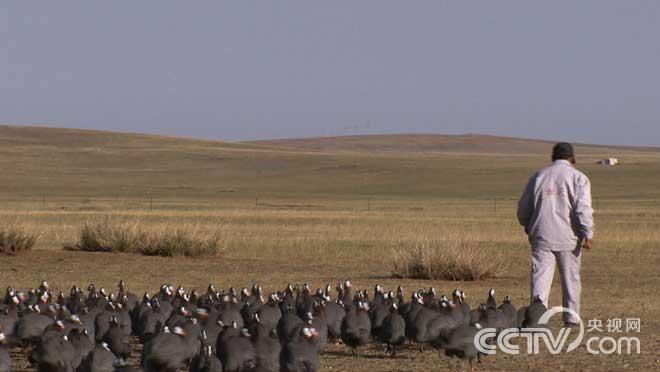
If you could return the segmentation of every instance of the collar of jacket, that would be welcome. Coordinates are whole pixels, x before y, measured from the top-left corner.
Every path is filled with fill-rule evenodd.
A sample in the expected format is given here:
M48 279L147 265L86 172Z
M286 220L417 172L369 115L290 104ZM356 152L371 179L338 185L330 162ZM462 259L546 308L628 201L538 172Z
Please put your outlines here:
M555 160L553 164L557 165L560 164L572 166L571 162L567 160L561 159L557 159L559 160Z

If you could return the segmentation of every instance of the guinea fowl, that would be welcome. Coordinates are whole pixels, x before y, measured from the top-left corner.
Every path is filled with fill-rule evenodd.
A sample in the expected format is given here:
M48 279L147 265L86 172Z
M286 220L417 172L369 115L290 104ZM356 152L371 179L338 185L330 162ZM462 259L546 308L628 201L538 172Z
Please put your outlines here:
M518 313L516 309L513 305L511 301L509 296L505 296L503 303L499 306L498 310L505 316L508 321L506 328L514 328L518 327L517 324Z
M73 328L69 333L68 337L69 341L73 347L77 352L73 365L78 367L84 361L94 348L94 344L88 335L86 329L81 329Z
M16 339L23 343L30 342L34 343L38 342L46 328L55 322L52 317L40 313L38 307L34 306L31 306L29 311L20 318L16 326Z
M185 368L192 359L199 353L201 345L200 340L200 328L195 324L190 322L181 327L175 327L171 333L161 333L155 336L145 344L143 351L143 367L146 371L151 372L161 371L164 372L175 372L176 370Z
M313 309L313 313L310 319L312 327L318 332L318 336L317 345L319 350L323 350L327 344L328 338L328 331L326 311L326 305L325 300L320 300L314 301Z
M346 314L346 311L342 305L337 302L332 301L330 302L326 302L325 309L327 329L328 329L328 337L334 341L340 340L341 336L341 326L344 318Z
M348 311L343 321L341 329L341 338L344 343L353 349L353 354L359 357L358 348L368 343L370 339L371 327L371 323L369 315L369 308L367 304L360 302L357 305Z
M126 286L123 280L120 280L118 284L118 292L117 296L118 302L122 304L126 311L130 313L130 312L135 311L133 310L141 304L137 296L126 289Z
M415 335L415 331L414 325L415 319L420 311L424 308L423 306L424 302L417 292L413 292L411 301L410 306L408 306L405 313L401 312L404 319L406 323L406 337L412 342Z
M447 339L448 335L456 329L464 324L466 324L464 314L459 304L451 302L442 302L443 309L437 317L432 320L428 326L427 338L433 348L438 349L442 347L442 341Z
M193 360L190 367L190 372L223 372L222 365L220 361L213 352L213 348L208 344L203 347L201 351Z
M510 327L510 320L505 314L498 310L489 306L483 304L479 307L480 315L480 320L478 323L487 328L494 328L498 334L505 329Z
M110 320L110 326L103 338L103 340L108 346L113 354L122 359L122 361L126 361L129 357L132 349L129 343L129 338L122 329L116 316L112 316Z
M319 335L315 328L305 327L300 330L299 334L286 344L281 354L280 368L282 372L317 372L319 363L318 348L317 342Z
M470 366L470 370L473 370L472 365L475 358L480 358L480 354L476 347L474 342L476 334L482 329L481 325L478 323L473 325L465 324L452 330L447 336L440 339L440 347L445 350L445 355L449 357L456 357L463 360L467 359Z
M525 310L524 320L522 326L524 328L545 328L545 325L540 325L539 321L541 317L547 310L546 306L543 303L539 296L537 295L529 306Z
M2 324L0 327L0 372L9 372L11 369L11 360L7 344L7 338L3 332Z
M282 312L279 306L279 300L277 294L272 293L269 297L268 301L264 305L260 307L256 314L258 315L261 323L271 327L276 327L279 321L282 316Z
M411 327L409 327L409 334L414 342L420 344L420 350L423 350L423 345L428 342L430 342L433 338L429 332L431 323L436 317L440 316L440 313L427 307L423 307L418 311L417 315L413 321Z
M184 306L180 306L174 311L172 313L168 319L166 320L165 324L168 328L172 329L177 326L180 326L184 324L188 321L189 313L188 309Z
M11 298L5 300L5 305L4 303L3 308L0 312L0 329L4 330L4 335L7 340L12 339L14 336L16 328L19 318L19 309L20 299L14 292L12 288L11 293L12 293ZM8 288L8 293L10 290Z
M238 328L243 328L245 323L241 312L242 305L238 301L238 299L234 296L227 295L223 297L222 302L219 308L220 312L219 316L217 320L221 321L225 325L231 324L235 322Z
M235 323L223 332L218 339L217 352L225 372L239 372L250 371L257 366L257 357L256 352L250 338L251 336L247 330L237 328Z
M74 361L79 360L76 358L77 352L69 342L66 336L55 336L54 334L44 338L30 354L29 359L31 363L37 367L37 371L42 372L53 371L72 372L79 366L74 366Z
M163 327L165 321L163 318L163 314L160 313L159 308L158 301L157 299L154 301L155 305L150 305L149 310L143 313L139 320L136 326L137 330L137 334L144 343L156 335L157 331Z
M382 295L377 291L373 306L370 313L371 318L372 334L375 337L380 334L380 329L382 325L384 320L390 313L390 308L389 304L385 301ZM376 289L378 291L379 289L379 285Z
M491 288L488 293L488 296L486 304L489 307L495 309L497 308L497 303L495 297L495 290Z
M282 343L286 342L290 340L295 336L299 329L305 326L305 324L296 314L294 309L290 307L285 310L277 325L277 332Z
M379 330L378 339L381 342L385 343L387 347L386 351L393 357L395 356L397 347L402 346L405 342L406 337L405 334L405 321L402 316L398 312L398 305L394 302L390 307L388 316L383 321Z
M453 298L453 302L456 303L460 304L461 310L463 314L463 318L464 322L468 323L470 319L470 313L471 309L468 303L465 301L466 297L465 292L461 290L457 289L456 288L452 295Z
M280 362L281 344L276 329L269 324L259 322L259 317L257 314L257 324L255 328L253 339L254 348L256 353L256 371L263 372L279 372L280 368Z
M83 362L81 366L81 372L115 372L115 363L116 359L106 344L102 343L98 343Z
M116 314L116 309L115 305L111 302L107 302L104 307L104 310L99 313L98 314L95 319L95 333L96 341L102 341L106 333L110 329L111 320Z

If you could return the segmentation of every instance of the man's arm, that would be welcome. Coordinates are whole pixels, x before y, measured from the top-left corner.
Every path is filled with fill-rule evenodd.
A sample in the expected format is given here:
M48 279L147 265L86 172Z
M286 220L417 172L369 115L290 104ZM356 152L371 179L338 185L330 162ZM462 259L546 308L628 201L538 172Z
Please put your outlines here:
M589 180L586 176L578 177L574 204L574 213L577 220L578 226L577 226L582 238L585 239L585 247L590 248L594 233L594 228L593 213L591 193L591 184Z
M535 178L537 177L532 177L529 181L518 203L517 216L519 222L525 229L526 233L528 233L527 229L531 221L532 216L534 212L534 198Z

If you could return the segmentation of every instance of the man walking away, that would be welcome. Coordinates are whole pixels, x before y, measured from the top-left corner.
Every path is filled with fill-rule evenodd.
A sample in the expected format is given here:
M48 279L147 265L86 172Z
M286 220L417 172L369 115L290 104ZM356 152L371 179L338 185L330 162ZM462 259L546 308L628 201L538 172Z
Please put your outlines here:
M554 146L552 156L553 164L537 172L529 181L519 202L517 214L519 222L525 229L532 247L531 284L531 295L532 301L537 295L548 307L548 300L556 264L558 264L561 278L563 297L563 306L579 314L581 285L580 278L580 265L582 248L589 250L593 247L594 226L591 199L591 185L588 177L573 167L576 163L573 146L568 143L559 143ZM570 313L564 313L565 326L573 326L580 320Z

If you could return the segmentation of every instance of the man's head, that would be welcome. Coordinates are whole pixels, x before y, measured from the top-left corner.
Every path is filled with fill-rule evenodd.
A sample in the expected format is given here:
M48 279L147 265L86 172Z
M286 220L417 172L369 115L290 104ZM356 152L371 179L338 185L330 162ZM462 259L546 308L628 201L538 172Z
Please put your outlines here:
M575 164L575 156L573 146L569 143L565 142L561 142L556 144L553 148L552 155L552 161L561 160L567 160L574 164Z

